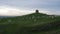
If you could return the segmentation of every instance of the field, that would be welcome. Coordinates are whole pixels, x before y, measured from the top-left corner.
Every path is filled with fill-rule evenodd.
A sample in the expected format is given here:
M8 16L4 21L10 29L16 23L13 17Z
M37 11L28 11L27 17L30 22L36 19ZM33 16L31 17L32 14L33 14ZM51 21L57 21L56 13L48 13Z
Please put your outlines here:
M24 16L11 17L5 18L7 17L3 18L0 18L0 34L60 34L60 16L53 15L49 15L40 13L31 13L33 14L23 15Z

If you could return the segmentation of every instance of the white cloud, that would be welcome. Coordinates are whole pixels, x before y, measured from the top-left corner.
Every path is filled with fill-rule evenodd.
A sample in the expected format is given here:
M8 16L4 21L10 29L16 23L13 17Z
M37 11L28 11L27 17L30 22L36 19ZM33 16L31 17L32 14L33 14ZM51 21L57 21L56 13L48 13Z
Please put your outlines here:
M0 6L0 16L19 16L27 14L32 13L32 11L22 9L14 8L6 6Z
M19 16L28 14L36 12L34 11L35 9L30 10L22 9L14 7L8 6L0 6L0 16ZM52 14L60 15L60 12L58 11L54 11L56 12L47 10L39 9L41 13Z
M0 15L5 16L12 16L23 15L28 14L33 12L34 9L35 11L35 8L42 9L41 11L40 9L40 12L49 14L53 14L60 15L60 0L0 0ZM5 5L9 5L10 6L5 6ZM19 7L20 8L15 8L15 7ZM13 7L8 7L11 6ZM3 6L2 7L2 5L3 5ZM25 10L26 9L28 10ZM32 10L33 11L31 11L31 10Z

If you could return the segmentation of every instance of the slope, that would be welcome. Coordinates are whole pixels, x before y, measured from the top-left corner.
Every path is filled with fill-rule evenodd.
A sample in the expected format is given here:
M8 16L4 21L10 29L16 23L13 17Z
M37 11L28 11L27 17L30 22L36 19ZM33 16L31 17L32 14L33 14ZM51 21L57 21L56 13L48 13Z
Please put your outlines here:
M0 18L0 32L1 32L1 34L32 34L33 33L33 34L41 33L41 30L42 32L45 32L45 31L50 31L50 30L52 31L52 30L54 31L54 30L59 30L60 29L60 27L59 27L60 25L59 24L60 24L60 16L55 16L55 15L47 15L47 14L42 14L42 13L33 13L28 15L24 15L24 16L11 17L11 18L9 17L9 18ZM55 29L53 30L53 29ZM58 25L58 26L57 26ZM56 29L57 28L57 29Z

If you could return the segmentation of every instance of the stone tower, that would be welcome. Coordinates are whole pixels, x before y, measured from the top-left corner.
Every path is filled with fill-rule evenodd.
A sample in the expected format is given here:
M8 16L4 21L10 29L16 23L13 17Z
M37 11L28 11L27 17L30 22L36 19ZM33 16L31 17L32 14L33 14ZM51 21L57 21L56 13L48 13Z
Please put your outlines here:
M39 10L36 10L36 13L39 13Z

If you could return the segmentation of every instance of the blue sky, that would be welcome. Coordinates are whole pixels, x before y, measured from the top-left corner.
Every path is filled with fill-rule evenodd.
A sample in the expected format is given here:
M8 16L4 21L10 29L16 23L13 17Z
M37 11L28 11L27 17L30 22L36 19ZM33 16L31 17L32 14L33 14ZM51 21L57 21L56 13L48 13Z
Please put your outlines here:
M40 12L49 14L53 14L60 15L60 0L0 0L0 16L18 16L27 14L32 13L35 11L33 10L39 9L40 11Z

